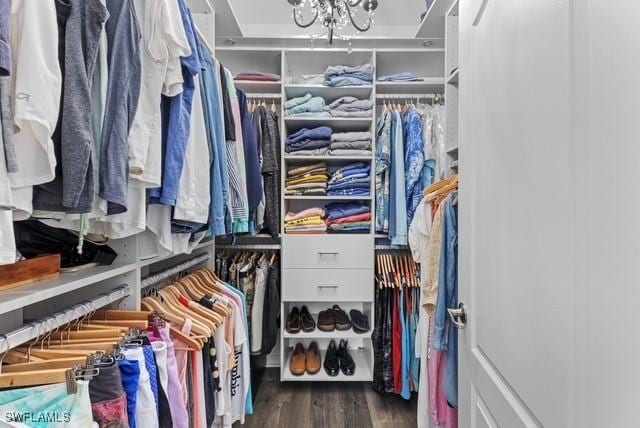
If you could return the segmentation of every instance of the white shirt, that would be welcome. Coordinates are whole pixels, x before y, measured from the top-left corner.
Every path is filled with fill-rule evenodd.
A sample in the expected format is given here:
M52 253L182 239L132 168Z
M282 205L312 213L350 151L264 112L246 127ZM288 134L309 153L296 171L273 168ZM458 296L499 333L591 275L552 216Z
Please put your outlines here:
M180 56L190 56L190 50L176 0L136 0L135 5L142 30L141 51L141 71L142 79L138 106L129 136L129 168L132 186L154 188L161 186L161 133L160 108L163 85L166 79L169 61L180 61ZM180 73L180 84L183 79Z
M197 75L194 80L195 88L193 98L190 133L187 144L183 169L180 179L173 219L178 220L184 220L197 223L206 224L209 216L210 192L210 164L209 147L206 132L204 113L200 91L200 79Z
M13 218L11 210L13 204L12 195L6 168L6 163L4 151L4 145L2 131L2 125L0 122L0 264L10 264L15 262L15 257L16 253L15 242L13 227Z
M53 2L35 2L27 0L12 0L11 5L11 40L13 67L14 122L18 131L13 136L19 171L9 174L12 186L16 188L36 185L54 180L56 161L52 137L58 118L62 86L62 77L58 59L58 32L55 6Z

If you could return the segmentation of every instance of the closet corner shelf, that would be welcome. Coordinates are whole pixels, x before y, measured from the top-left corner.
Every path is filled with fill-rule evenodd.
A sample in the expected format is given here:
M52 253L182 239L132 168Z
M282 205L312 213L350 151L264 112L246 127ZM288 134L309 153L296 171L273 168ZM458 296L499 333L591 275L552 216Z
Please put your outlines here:
M447 154L452 155L457 155L459 150L459 147L457 146L453 146L455 147L451 147L447 148Z
M443 91L445 81L444 77L425 77L420 81L394 82L376 82L376 93L378 98L383 98L385 94L404 93L419 94L438 93Z
M444 37L445 33L445 16L447 12L456 0L434 0L421 23L416 33L414 38L419 39L440 39Z
M96 283L116 277L120 275L135 271L137 268L137 263L115 263L109 266L99 266L78 272L70 273L61 273L58 277L42 281L12 289L5 292L0 292L0 315L70 292L71 292Z
M447 80L447 83L453 85L457 85L459 81L459 69L456 69L449 77Z
M281 82L279 81L275 82L271 81L234 81L236 87L247 93L273 93L281 91Z
M330 127L335 131L352 131L369 129L374 118L347 118L325 117L285 117L284 120L288 128L299 129L307 127L314 127L326 125Z
M371 196L289 196L285 195L283 199L290 200L329 200L327 201L336 200L372 200Z
M148 266L157 263L176 257L183 255L189 256L185 252L180 254L172 254L164 256L157 257L153 257L148 259L142 259L140 263L141 267ZM191 254L193 255L193 251L196 251L213 245L213 239L209 239L199 243L193 250Z
M347 376L340 372L336 377L329 376L322 367L318 373L311 375L306 373L299 376L293 375L290 370L290 362L292 350L286 350L286 358L283 359L283 365L281 373L281 381L333 381L342 382L359 381L364 382L372 380L372 368L369 364L369 357L370 351L359 349L354 350L350 349L349 351L355 362L356 366L355 373L351 376ZM324 363L326 349L320 349L321 358L321 362Z
M360 98L364 98L369 96L372 90L372 85L337 87L331 87L319 84L286 84L284 88L287 98L293 98L303 96L308 93L317 96L321 96L326 99L333 100L345 96L352 96Z

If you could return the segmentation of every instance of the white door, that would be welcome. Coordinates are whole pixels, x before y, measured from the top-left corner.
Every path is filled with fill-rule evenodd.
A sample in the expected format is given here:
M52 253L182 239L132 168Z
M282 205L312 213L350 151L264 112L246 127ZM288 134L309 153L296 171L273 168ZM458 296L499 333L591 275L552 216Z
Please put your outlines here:
M461 427L640 427L640 141L640 2L628 0L460 0L460 110L461 114L460 255L459 301L466 305L467 327L459 333L459 406Z

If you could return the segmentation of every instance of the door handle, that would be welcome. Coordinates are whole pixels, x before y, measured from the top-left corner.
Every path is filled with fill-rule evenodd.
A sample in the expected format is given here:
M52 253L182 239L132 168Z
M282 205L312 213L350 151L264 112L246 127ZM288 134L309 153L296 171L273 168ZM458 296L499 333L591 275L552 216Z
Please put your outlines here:
M447 309L450 319L453 325L459 329L464 329L466 326L467 318L464 304L460 302L457 309L450 309L452 308Z
M339 253L340 252L334 251L328 251L322 252L320 251L316 253L321 256L324 255L338 255Z
M335 289L339 287L339 285L317 285L318 288L330 288Z

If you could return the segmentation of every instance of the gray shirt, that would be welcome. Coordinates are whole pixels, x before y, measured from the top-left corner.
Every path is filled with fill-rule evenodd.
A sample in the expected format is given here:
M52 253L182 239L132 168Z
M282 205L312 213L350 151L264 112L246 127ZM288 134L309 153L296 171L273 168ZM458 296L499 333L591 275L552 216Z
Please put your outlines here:
M106 30L108 45L108 63L109 77L101 143L99 196L108 202L107 214L111 215L126 212L127 208L128 182L128 136L136 111L140 92L141 64L139 51L141 35L132 0L107 0L107 8L111 17L106 24Z
M58 164L55 181L38 186L34 190L34 209L49 211L62 211L72 213L86 213L91 211L94 195L94 180L92 156L92 137L91 85L96 64L101 28L109 16L106 9L99 0L69 0L65 3L58 0L55 5L58 12L60 62L63 73L63 83L62 106L58 124L53 138Z
M11 109L11 93L12 83L10 75L12 67L10 38L11 8L10 0L0 0L0 118L3 135L6 166L8 172L18 172L18 167L12 135L14 131L13 116Z

